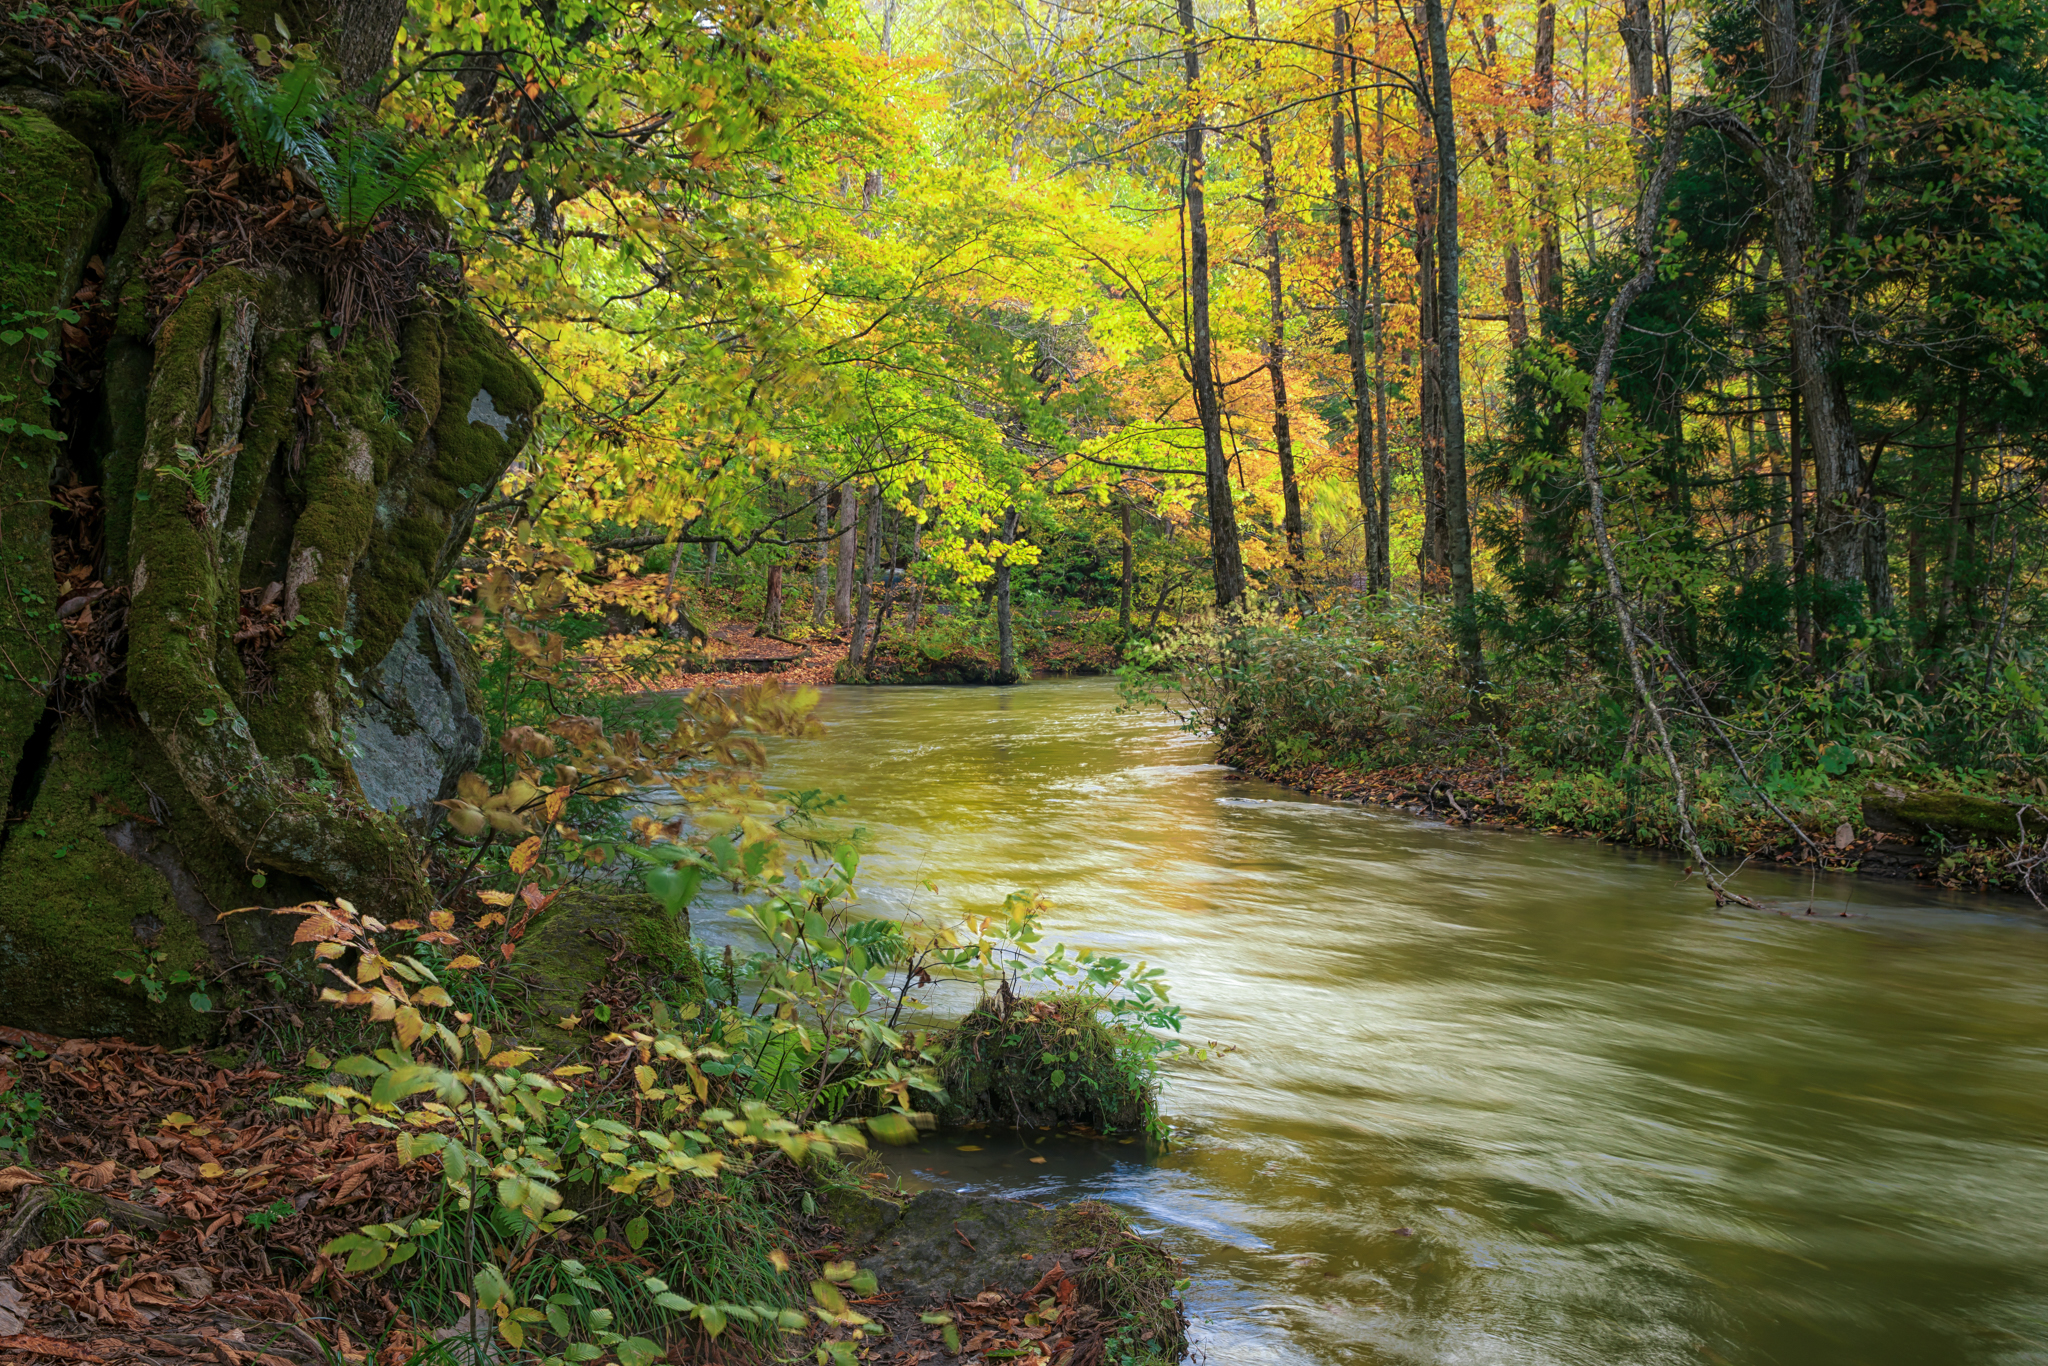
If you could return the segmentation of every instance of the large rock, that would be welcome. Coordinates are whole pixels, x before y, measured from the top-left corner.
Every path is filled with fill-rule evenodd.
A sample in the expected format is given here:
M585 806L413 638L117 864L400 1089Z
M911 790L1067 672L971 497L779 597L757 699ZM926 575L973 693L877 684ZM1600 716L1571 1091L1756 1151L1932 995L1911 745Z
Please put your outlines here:
M423 598L383 659L362 677L362 703L350 719L358 751L352 766L369 803L381 810L404 813L422 830L434 823L436 801L452 796L456 781L478 763L485 737L474 659L441 593Z

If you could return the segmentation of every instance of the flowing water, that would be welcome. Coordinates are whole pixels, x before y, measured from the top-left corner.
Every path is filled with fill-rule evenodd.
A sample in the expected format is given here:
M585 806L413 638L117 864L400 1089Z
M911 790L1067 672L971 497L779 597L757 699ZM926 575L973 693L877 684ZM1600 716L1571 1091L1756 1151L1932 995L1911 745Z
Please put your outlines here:
M871 832L862 880L874 910L937 912L991 906L1020 885L1051 892L1053 936L1164 965L1193 1037L1229 1046L1169 1067L1163 1101L1176 1141L1163 1156L1113 1141L943 1134L893 1158L918 1180L1037 1197L1106 1196L1191 1258L1199 1360L1215 1363L1720 1363L1822 1366L2048 1362L2048 929L2024 907L1883 884L1747 873L1738 885L1773 909L1716 908L1672 863L1586 843L1447 828L1405 814L1311 799L1231 774L1165 716L1123 714L1106 679L1000 689L835 689L822 707L828 738L779 746L773 773L782 784L846 793L842 816Z

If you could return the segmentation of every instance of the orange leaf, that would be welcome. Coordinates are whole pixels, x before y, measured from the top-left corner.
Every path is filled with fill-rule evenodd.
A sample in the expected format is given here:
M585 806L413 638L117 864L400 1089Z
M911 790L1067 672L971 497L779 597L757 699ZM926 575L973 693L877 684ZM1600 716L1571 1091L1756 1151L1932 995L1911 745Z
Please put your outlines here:
M514 849L508 861L510 869L516 874L523 875L531 869L538 860L541 849L541 837L533 836L525 840Z
M483 966L483 960L471 954L463 954L453 960L447 965L449 969L458 970L476 969Z

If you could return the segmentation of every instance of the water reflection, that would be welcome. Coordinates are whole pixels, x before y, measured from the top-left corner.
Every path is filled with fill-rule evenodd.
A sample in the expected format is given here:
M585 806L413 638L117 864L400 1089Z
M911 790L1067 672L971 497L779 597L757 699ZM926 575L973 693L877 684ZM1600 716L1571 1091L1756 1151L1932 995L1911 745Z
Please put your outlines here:
M1173 1067L1165 1107L1179 1130L1174 1152L1151 1162L1116 1142L944 1135L896 1157L907 1178L1047 1195L1113 1198L1195 1257L1202 1347L1212 1363L2011 1363L2048 1361L2048 934L2023 910L1889 886L1747 874L1740 885L1774 910L1714 909L1673 864L1579 843L1446 829L1392 813L1302 799L1231 775L1165 717L1119 715L1108 683L1090 680L1012 689L835 690L826 701L827 740L779 746L775 775L793 787L846 792L845 817L870 829L866 898L890 914L989 906L1027 882L1055 896L1054 933L1165 965L1196 1036L1235 1048Z

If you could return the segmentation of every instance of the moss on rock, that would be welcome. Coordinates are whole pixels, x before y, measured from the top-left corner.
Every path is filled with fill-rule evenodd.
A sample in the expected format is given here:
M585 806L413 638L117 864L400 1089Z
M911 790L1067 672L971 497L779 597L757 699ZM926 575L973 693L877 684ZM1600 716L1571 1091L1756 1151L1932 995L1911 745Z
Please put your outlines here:
M33 809L11 834L0 864L0 1022L68 1036L120 1035L182 1043L206 1036L212 1023L176 996L160 1005L150 1003L140 987L118 984L115 973L137 970L141 951L165 950L165 969L204 966L212 959L197 923L185 912L166 873L117 847L116 838L148 849L157 830L150 799L132 761L132 746L147 740L126 727L110 726L100 734L76 721L63 727L54 742L51 765Z
M476 508L493 489L527 437L542 392L507 344L467 307L451 306L438 315L414 317L404 328L396 375L421 411L405 413L402 428L421 448L398 475L378 489L376 529L355 587L354 620L366 660L379 660L404 627L416 603L446 577L469 534Z
M2019 806L1999 800L1960 792L1910 791L1883 786L1864 795L1863 818L1873 828L1892 833L1924 836L1931 834L1963 839L1975 837L2008 842L2020 838Z
M90 150L40 112L17 108L0 113L0 172L8 181L8 249L0 255L0 328L24 334L13 345L0 345L0 418L41 429L57 425L45 403L47 374L38 357L55 348L58 324L51 314L70 299L111 203ZM62 447L57 441L17 429L0 432L0 769L0 794L7 791L45 709L44 699L63 653L50 551L49 485Z
M643 992L700 999L705 995L701 964L689 935L688 918L674 919L654 897L621 887L568 887L524 933L513 971L526 985L525 1003L537 1035L550 1042L563 1042L572 1036L557 1022L580 1011L588 988L629 975Z

